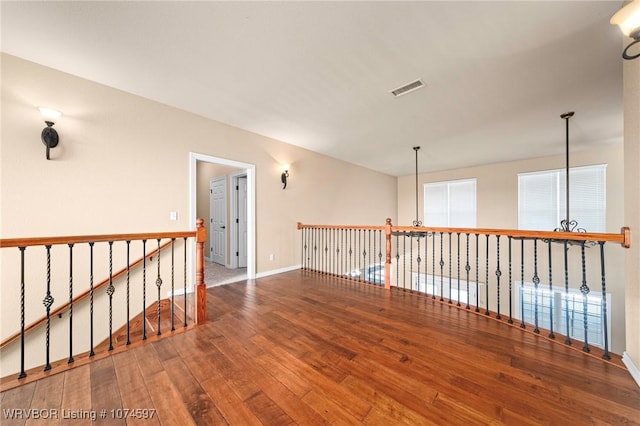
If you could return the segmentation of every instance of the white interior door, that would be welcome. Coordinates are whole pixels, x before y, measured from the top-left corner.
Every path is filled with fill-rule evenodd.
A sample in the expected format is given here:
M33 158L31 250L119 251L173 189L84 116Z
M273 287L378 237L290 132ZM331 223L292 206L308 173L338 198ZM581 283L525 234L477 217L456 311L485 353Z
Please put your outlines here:
M238 236L237 234L238 242L238 267L247 267L247 180L246 176L238 177L238 206L237 210L238 214Z
M213 262L226 265L226 244L227 240L226 227L227 223L226 218L227 195L226 176L221 176L210 180L210 258Z

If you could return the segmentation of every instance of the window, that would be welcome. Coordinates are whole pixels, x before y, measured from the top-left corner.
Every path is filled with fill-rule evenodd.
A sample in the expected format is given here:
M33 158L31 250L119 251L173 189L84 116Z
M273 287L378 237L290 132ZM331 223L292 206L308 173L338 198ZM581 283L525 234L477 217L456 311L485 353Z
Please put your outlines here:
M552 230L559 227L561 220L566 219L566 169L528 173L522 173L518 175L518 202L519 208L518 217L519 229L536 230ZM579 227L591 232L605 232L606 226L606 165L596 165L570 168L570 219L578 222Z
M584 341L585 318L587 326L587 338L589 343L604 349L605 323L607 327L607 335L611 337L611 294L607 292L604 304L601 294L594 292L589 293L585 299L580 290L570 289L567 293L563 288L553 287L550 292L548 285L539 284L537 292L533 283L523 284L519 281L514 284L518 287L516 306L516 317L523 318L528 324L535 324L536 316L535 306L538 306L537 315L539 327L549 330L553 320L554 331L561 334L567 334L567 328L570 337L580 341ZM604 314L605 302L607 307L607 313L606 324L604 320Z
M425 226L434 227L456 227L469 228L476 227L476 178L473 179L428 183L424 185L424 206Z

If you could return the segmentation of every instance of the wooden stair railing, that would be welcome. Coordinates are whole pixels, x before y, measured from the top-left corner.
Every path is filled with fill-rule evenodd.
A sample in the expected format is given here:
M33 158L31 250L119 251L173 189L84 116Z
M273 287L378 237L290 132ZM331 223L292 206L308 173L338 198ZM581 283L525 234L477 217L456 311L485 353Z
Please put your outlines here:
M187 258L186 243L188 239L193 238L196 246L195 259L195 310L194 319L196 325L206 321L206 287L204 281L204 244L206 240L206 232L203 219L197 219L195 231L147 233L127 234L111 234L76 236L19 238L0 239L0 248L19 248L24 263L24 252L27 247L38 246L44 246L48 252L51 247L57 245L67 245L71 248L76 244L87 243L91 246L96 243L105 242L111 246L115 241L124 241L128 244L132 241L158 240L158 247L114 273L111 270L111 258L110 260L110 276L94 285L92 289L85 291L51 311L47 306L47 315L24 327L24 265L22 265L21 279L22 295L22 319L21 330L4 339L0 344L0 349L5 349L14 342L21 340L21 371L19 379L26 377L24 362L24 335L47 323L47 363L44 371L50 370L49 355L49 323L51 318L68 310L78 302L87 299L91 293L108 286L148 259L160 254L161 251L170 246L178 239L184 239L185 245L185 263ZM70 354L68 363L73 364L73 354ZM114 291L107 288L110 300ZM170 240L160 246L160 241L166 239ZM160 280L158 287L158 298L160 295ZM87 355L93 356L93 348Z
M70 304L74 305L90 296L90 290L86 290L77 296L73 298L72 302L67 301L55 309L51 310L50 315L52 317L60 315L69 309ZM26 326L24 330L24 335L26 335L37 328L45 324L47 317L43 316ZM129 268L131 269L141 265L144 259L150 259L158 253L159 249L155 249L151 252L146 254L144 258L140 258L130 263ZM20 338L21 332L19 331L0 342L0 349L4 348ZM94 292L106 287L110 283L110 278L105 278L93 287ZM128 268L124 267L112 275L112 280L116 280L126 274ZM160 250L161 251L170 246L171 242L169 241L161 245Z
M314 225L297 223L302 235L302 269L362 282L424 294L434 300L488 316L523 329L530 327L535 334L548 333L549 340L561 335L566 346L581 341L583 352L591 352L588 335L593 332L587 324L587 295L600 298L602 335L602 358L610 360L607 303L605 243L614 243L630 248L630 229L624 226L619 233L552 232L501 229L394 226L388 218L383 226L341 225ZM534 313L525 319L525 296L531 298L526 307ZM562 306L553 306L553 300L545 302L542 298L553 299L556 294ZM569 312L580 326L569 325ZM554 329L554 323L562 324L562 330ZM513 303L517 297L521 301L517 306ZM577 308L569 308L569 300L574 304ZM567 254L572 246L577 247ZM561 310L562 318L556 313Z

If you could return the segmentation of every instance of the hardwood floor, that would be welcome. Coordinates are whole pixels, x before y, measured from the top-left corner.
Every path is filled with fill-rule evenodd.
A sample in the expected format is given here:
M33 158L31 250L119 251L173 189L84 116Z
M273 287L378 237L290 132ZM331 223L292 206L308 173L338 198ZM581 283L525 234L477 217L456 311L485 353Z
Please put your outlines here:
M55 410L57 418L47 419L47 424L87 424L92 414L110 424L156 423L165 425L206 424L258 425L315 424L370 424L374 425L419 424L640 424L640 389L626 370L479 315L474 315L408 292L385 289L299 271L275 276L208 289L208 324L166 339L150 343L5 392L1 394L2 425L38 422L7 419L8 409L24 409L23 415L35 412L28 409ZM131 410L125 422L123 409Z

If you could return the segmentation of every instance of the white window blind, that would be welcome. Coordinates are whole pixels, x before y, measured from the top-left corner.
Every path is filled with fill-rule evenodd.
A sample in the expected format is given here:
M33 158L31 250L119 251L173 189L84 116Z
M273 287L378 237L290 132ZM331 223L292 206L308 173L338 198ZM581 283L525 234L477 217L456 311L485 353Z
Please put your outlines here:
M536 230L552 230L559 227L561 220L566 219L566 187L565 183L566 169L559 169L539 172L524 173L518 174L518 202L519 208L518 217L519 229ZM578 221L578 226L590 232L605 232L606 226L606 164L569 168L570 180L570 219Z
M424 204L425 226L434 227L463 227L467 228L476 227L476 179L461 180L429 183L424 185Z

